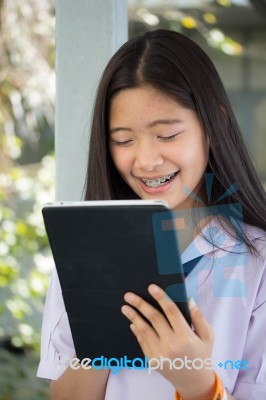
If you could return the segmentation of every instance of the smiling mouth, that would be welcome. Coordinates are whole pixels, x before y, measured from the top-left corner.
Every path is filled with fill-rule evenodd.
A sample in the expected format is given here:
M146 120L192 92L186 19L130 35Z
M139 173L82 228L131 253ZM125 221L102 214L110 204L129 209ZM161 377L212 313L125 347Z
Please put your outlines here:
M165 185L176 176L179 171L163 176L160 178L154 180L150 180L141 178L142 182L148 187L153 188L161 187L161 186Z

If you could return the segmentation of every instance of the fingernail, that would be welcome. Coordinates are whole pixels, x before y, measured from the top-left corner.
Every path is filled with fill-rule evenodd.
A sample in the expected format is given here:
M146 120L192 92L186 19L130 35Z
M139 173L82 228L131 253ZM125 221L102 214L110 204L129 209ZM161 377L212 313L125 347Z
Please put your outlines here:
M196 308L197 306L195 301L193 297L190 297L189 300L189 306L192 310L192 308Z
M121 311L125 316L129 316L131 312L130 308L128 306L124 305L121 307Z
M148 289L150 289L148 290L152 293L150 294L155 294L155 295L160 292L160 288L156 285L155 284L151 284Z
M131 303L134 301L134 294L132 293L126 293L124 297L124 298L126 302Z

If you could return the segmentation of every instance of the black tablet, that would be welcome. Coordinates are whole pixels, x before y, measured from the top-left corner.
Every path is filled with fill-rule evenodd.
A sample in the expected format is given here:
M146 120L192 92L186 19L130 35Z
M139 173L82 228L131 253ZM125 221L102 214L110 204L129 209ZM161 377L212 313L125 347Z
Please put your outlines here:
M129 322L121 312L121 306L125 303L123 299L125 292L131 291L141 296L159 309L158 305L148 293L147 288L151 283L157 284L165 290L176 303L186 319L190 323L184 277L178 249L178 245L171 212L164 201L127 200L129 201L102 201L64 202L45 205L42 211L46 229L62 289L63 297L78 358L88 358L92 359L103 356L107 358L119 358L125 356L131 359L144 357L139 345L129 326Z

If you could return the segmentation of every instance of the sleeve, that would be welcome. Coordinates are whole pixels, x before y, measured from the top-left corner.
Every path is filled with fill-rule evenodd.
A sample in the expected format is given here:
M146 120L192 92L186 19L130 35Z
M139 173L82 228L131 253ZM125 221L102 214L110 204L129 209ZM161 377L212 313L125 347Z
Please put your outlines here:
M41 340L41 358L37 373L37 377L54 380L58 379L67 368L69 364L69 360L74 357L75 351L68 318L65 308L61 288L56 270L55 268L52 272L51 279L46 299L43 316Z
M245 348L243 356L243 360L246 360L249 364L247 365L248 369L243 369L239 371L238 377L232 394L239 400L256 400L265 398L266 388L266 268L264 272L258 292L249 324L249 328L246 340Z

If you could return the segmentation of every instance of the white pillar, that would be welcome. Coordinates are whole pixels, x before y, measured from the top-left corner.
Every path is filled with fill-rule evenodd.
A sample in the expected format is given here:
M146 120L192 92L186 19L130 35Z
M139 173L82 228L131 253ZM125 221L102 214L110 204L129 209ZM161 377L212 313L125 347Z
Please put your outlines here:
M101 74L107 62L115 51L127 40L128 23L127 10L127 0L56 0L56 101L55 134L56 180L56 200L81 200L82 192L85 179L92 108L96 89Z

